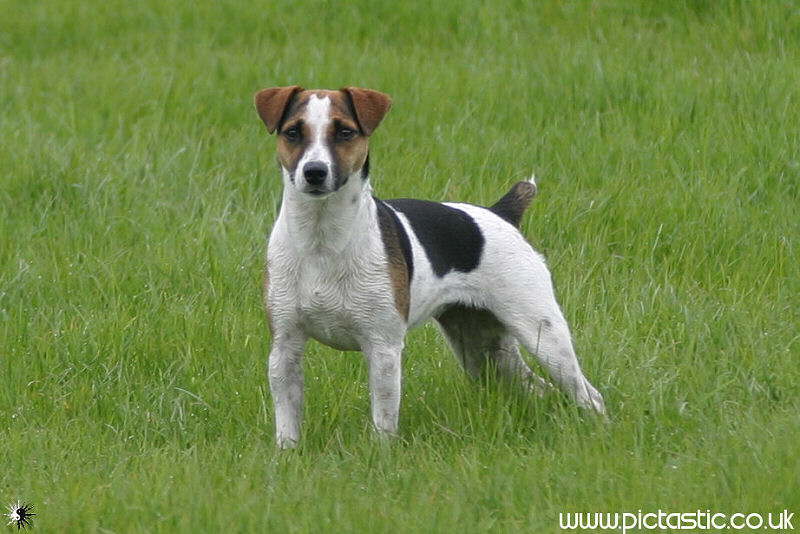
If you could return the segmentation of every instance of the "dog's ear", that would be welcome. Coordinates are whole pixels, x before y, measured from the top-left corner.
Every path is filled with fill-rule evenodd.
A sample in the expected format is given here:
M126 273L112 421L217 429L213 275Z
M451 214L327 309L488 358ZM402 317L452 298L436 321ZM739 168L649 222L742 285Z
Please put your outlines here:
M254 97L255 106L259 115L265 124L269 133L273 133L279 125L286 109L293 96L298 92L304 89L297 85L293 86L268 88L260 91Z
M368 137L375 130L391 107L391 98L386 94L376 91L368 89L353 87L346 87L341 90L348 95L353 105L357 120L364 134Z

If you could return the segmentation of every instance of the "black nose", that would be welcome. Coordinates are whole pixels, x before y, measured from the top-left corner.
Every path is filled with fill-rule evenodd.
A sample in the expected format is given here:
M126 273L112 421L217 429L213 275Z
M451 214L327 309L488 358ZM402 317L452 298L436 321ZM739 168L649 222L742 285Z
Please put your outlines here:
M323 162L313 161L305 164L303 168L303 173L305 178L309 185L318 186L323 183L327 175L327 167Z

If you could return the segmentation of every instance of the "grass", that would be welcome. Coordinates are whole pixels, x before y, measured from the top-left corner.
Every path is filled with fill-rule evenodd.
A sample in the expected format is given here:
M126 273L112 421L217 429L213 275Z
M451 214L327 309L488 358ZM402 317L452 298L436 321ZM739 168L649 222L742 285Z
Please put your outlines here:
M800 11L794 2L476 2L221 2L3 1L0 31L0 502L20 498L34 503L41 532L387 531L554 532L561 511L800 511L800 368L800 253L800 217ZM304 446L296 453L278 454L273 445L272 413L264 368L269 343L260 297L263 248L281 194L272 145L252 108L251 95L262 87L293 83L313 87L366 86L392 93L396 104L372 141L373 183L377 194L491 203L515 181L536 170L541 191L523 226L527 236L547 255L586 375L604 393L611 419L607 426L586 418L561 397L533 401L497 386L481 388L465 378L431 325L412 332L407 341L400 440L385 448L370 437L365 369L361 357L310 343L306 358L307 404Z

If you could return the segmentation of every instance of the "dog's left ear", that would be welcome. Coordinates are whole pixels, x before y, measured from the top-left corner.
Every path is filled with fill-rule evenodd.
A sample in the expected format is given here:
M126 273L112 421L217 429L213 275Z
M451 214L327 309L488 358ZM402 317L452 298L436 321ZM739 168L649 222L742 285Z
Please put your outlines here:
M380 123L385 115L389 111L392 102L390 97L383 93L369 89L353 87L346 87L341 90L346 93L350 98L354 108L359 125L366 136L370 136Z
M296 85L294 86L268 88L260 91L254 97L255 106L259 115L265 124L269 133L273 133L279 125L286 109L293 96L304 88Z

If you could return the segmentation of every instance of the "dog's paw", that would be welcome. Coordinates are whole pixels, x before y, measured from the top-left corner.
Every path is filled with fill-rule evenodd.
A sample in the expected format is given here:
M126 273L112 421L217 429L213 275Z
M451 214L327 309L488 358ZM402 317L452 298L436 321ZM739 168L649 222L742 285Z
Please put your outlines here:
M604 400L601 394L585 379L583 379L583 388L579 388L578 403L582 408L593 411L600 415L605 416L606 412Z

